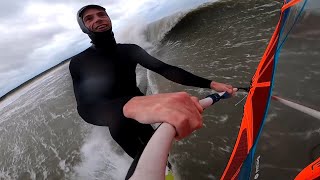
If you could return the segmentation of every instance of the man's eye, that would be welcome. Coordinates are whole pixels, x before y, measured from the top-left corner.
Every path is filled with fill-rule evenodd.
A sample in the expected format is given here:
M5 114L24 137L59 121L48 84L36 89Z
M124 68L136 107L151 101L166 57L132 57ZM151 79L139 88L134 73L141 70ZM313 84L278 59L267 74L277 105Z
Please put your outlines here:
M108 15L105 13L99 13L98 15L101 17L106 17Z
M85 22L91 21L92 19L93 18L89 17L85 19Z

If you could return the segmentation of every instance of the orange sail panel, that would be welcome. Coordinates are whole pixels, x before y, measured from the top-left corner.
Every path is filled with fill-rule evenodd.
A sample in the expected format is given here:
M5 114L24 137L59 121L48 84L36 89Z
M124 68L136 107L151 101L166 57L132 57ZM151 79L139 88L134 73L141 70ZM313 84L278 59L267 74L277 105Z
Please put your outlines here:
M296 178L294 179L297 180L320 180L320 157L312 163L300 172Z

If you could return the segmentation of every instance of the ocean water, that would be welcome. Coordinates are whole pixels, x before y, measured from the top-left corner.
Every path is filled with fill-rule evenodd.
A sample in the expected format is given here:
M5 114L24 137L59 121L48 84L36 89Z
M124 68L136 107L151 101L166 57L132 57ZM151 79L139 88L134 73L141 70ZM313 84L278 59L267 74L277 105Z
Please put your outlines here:
M15 92L0 103L1 114L0 119L0 179L108 179L112 180L123 179L132 160L121 149L111 138L106 127L95 127L84 122L77 114L71 79L66 62L46 73ZM215 3L209 3L187 11L176 11L171 15L151 23L134 31L138 38L128 40L136 43L147 49L154 56L170 64L178 66L200 76L220 82L224 82L237 86L248 86L257 66L277 23L282 2L273 0L260 1L250 0L241 0L235 1L223 0ZM255 160L259 159L259 179L292 179L307 165L319 155L320 133L320 121L276 102L271 102L269 114L256 153ZM237 135L243 110L243 102L236 106L235 105L245 94L240 92L236 97L216 104L204 111L204 127L187 138L174 144L170 157L177 179L219 179L227 163ZM319 6L311 1L283 48L276 71L274 93L279 96L307 106L319 110L320 94L320 59L320 26L316 22L320 20ZM182 86L169 81L150 71L137 67L139 89L148 94L181 91L185 91L201 98L213 92L211 90Z

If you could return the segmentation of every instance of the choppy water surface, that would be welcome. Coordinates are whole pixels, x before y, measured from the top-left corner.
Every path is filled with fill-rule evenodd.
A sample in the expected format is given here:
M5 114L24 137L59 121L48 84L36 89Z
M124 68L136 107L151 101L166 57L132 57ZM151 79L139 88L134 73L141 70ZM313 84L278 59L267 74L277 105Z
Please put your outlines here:
M94 127L85 123L77 114L75 101L67 63L42 76L14 94L1 103L0 130L0 179L123 179L131 160L111 139L107 127ZM183 68L200 76L238 86L248 86L251 78L278 21L281 3L273 0L262 1L246 0L222 1L194 10L189 13L178 13L149 25L146 32L147 38L156 45L152 54L166 62ZM274 177L278 179L293 179L301 169L311 162L312 158L319 155L312 151L320 142L320 121L272 101L267 119L255 158L259 157L259 175L263 179ZM241 92L236 98L220 102L204 112L205 127L183 140L175 143L171 156L178 179L219 179L228 160L237 135L242 115L243 105L233 106L245 95ZM320 94L319 78L320 72L319 53L320 27L313 22L318 22L319 16L312 7L308 7L308 11L303 14L301 23L294 29L283 48L276 72L274 94L319 110ZM178 85L148 71L147 73L139 68L138 72L141 89L148 90L148 93L186 91L201 98L212 92L208 90ZM160 42L156 42L162 37L158 34L173 27ZM146 78L149 82L146 88Z

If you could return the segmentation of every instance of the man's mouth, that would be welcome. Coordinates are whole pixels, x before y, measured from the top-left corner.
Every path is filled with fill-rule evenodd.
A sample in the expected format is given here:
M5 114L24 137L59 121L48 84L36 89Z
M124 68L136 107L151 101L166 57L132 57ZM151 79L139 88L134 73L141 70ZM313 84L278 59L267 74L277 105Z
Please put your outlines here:
M107 30L111 28L106 24L101 24L103 25L98 25L96 28L96 30Z

